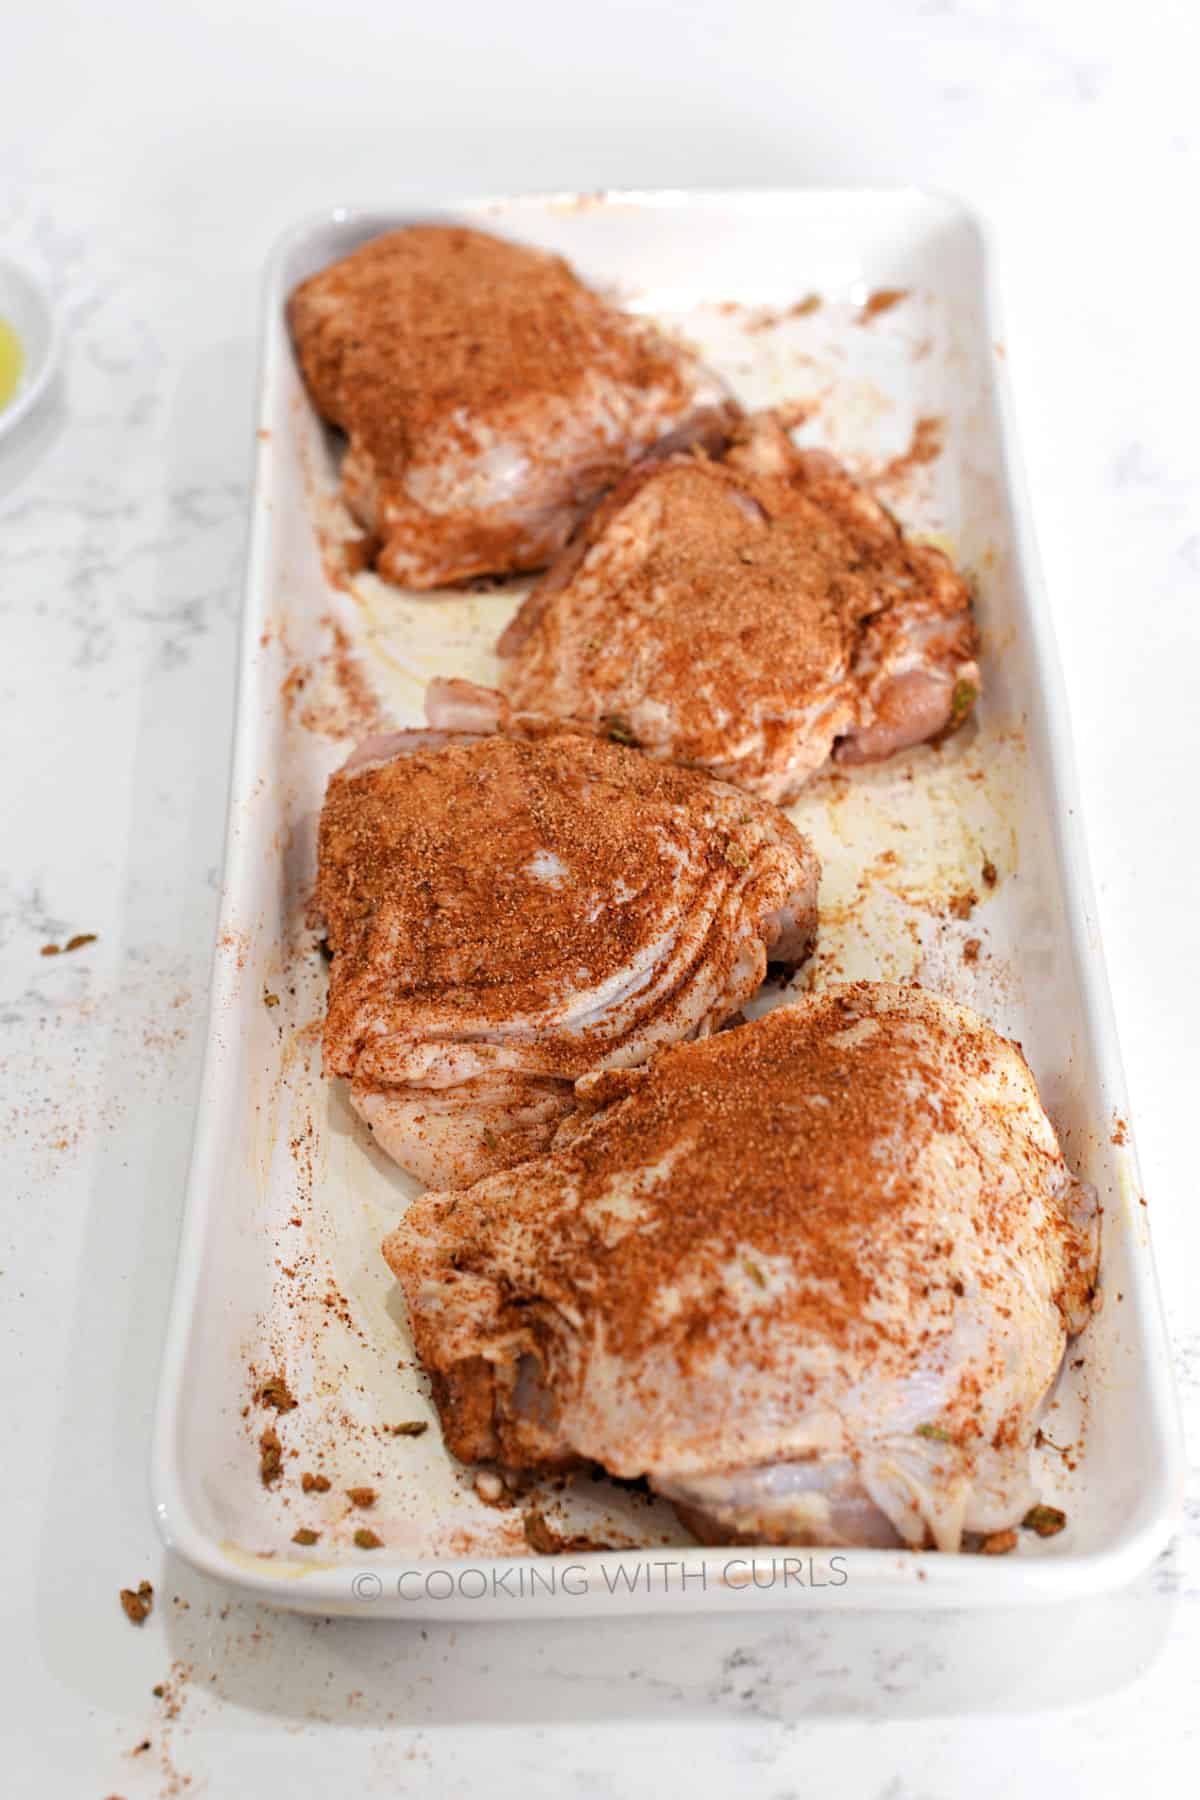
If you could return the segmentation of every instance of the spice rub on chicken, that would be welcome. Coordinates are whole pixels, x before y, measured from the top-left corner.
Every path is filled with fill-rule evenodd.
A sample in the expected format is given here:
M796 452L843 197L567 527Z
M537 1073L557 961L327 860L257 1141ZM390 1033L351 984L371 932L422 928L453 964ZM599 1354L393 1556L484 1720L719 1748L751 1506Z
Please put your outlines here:
M352 1103L385 1151L427 1185L461 1185L543 1150L574 1101L574 1081L585 1072L637 1065L663 1045L715 1030L759 987L770 961L794 967L808 954L815 932L818 864L806 841L779 812L697 772L662 767L619 745L559 729L530 740L417 731L367 741L330 782L320 824L318 897L332 957L324 1049L325 1072L350 1079Z
M798 450L773 414L758 414L738 426L723 461L686 451L647 461L624 477L532 592L500 641L503 691L515 710L576 720L600 730L613 723L650 755L700 767L765 798L786 801L831 757L846 763L873 761L951 730L968 714L980 685L967 587L941 550L910 542L884 507L823 451Z
M624 313L587 288L561 258L462 226L416 225L376 238L301 284L290 297L289 318L303 375L319 413L348 437L341 482L348 507L371 535L378 572L391 582L419 589L546 566L582 516L628 466L666 435L709 437L737 414L722 383L647 322Z
M577 1085L580 1108L544 1156L464 1190L422 1195L382 1247L407 1299L416 1348L431 1374L448 1445L456 1456L536 1471L586 1459L625 1479L645 1476L703 1540L959 1548L968 1534L990 1534L1018 1523L1035 1498L1028 1462L1039 1411L1055 1381L1067 1341L1089 1315L1096 1269L1093 1193L1070 1174L1022 1053L970 1011L916 987L864 982L836 986L702 1042L668 1048L643 1069L589 1075Z

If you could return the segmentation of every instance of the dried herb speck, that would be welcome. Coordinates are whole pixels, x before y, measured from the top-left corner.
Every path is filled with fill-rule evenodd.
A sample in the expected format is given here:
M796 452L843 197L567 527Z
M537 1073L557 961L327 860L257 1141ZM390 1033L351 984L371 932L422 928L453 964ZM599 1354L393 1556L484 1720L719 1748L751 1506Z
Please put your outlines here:
M961 677L955 684L952 697L950 721L951 726L957 726L964 720L971 709L977 697L978 689L973 683Z
M265 1487L270 1487L278 1480L282 1471L282 1446L278 1434L272 1427L261 1434L259 1441L260 1455L260 1480Z
M1063 1530L1067 1522L1067 1516L1061 1509L1045 1504L1037 1504L1029 1510L1021 1521L1023 1529L1031 1530L1041 1537L1047 1537L1056 1535Z
M131 1623L138 1626L142 1625L152 1609L154 1596L153 1588L150 1582L143 1580L136 1589L122 1588L119 1593L120 1603L125 1614Z

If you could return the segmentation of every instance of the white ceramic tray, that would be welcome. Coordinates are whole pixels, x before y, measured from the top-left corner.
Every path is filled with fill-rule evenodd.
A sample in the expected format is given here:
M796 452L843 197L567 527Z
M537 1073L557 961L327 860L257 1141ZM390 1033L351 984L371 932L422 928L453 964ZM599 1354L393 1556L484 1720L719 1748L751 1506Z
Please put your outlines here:
M986 250L976 221L952 200L901 191L570 196L325 216L295 230L274 255L267 280L259 440L224 894L206 1066L152 1460L157 1512L166 1541L195 1564L289 1607L379 1615L455 1617L712 1607L968 1605L1049 1599L1130 1577L1165 1542L1179 1501L1181 1464L1173 1388L1075 801L1070 732L1025 498L1021 492ZM325 971L304 914L314 875L315 823L327 774L379 718L418 723L424 682L435 672L490 679L493 643L523 590L518 582L466 594L408 597L363 574L332 581L343 531L333 449L301 390L285 326L284 299L295 282L382 230L429 216L463 218L565 254L586 276L695 341L749 403L807 403L803 439L826 444L871 477L907 524L944 540L977 581L986 689L977 721L939 750L922 749L880 768L819 780L792 812L825 860L820 954L803 979L909 974L972 1004L1024 1045L1072 1164L1098 1185L1104 1202L1103 1309L1071 1353L1037 1458L1044 1497L1067 1510L1067 1530L1003 1556L705 1550L690 1544L668 1508L602 1480L559 1483L504 1511L485 1505L446 1454L379 1243L415 1190L376 1150L318 1064ZM298 1405L280 1417L254 1400L260 1381L283 1369ZM260 1480L259 1436L272 1425L282 1441L283 1477L268 1489ZM564 1548L532 1554L526 1516L536 1510ZM375 1487L372 1512L355 1511L345 1488ZM428 1420L423 1436L394 1436L388 1425ZM329 1477L325 1494L301 1489L306 1469ZM383 1547L355 1548L354 1531L367 1525ZM292 1544L300 1527L320 1532L312 1548Z

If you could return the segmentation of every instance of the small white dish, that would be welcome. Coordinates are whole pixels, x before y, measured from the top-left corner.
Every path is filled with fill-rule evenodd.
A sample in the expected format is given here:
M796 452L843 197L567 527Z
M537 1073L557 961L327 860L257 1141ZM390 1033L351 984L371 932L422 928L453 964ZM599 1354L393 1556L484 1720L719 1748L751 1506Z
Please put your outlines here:
M17 425L38 405L48 388L59 361L60 335L57 319L49 297L44 289L25 268L0 255L0 318L10 326L21 344L22 362L15 391L6 405L0 406L0 439Z

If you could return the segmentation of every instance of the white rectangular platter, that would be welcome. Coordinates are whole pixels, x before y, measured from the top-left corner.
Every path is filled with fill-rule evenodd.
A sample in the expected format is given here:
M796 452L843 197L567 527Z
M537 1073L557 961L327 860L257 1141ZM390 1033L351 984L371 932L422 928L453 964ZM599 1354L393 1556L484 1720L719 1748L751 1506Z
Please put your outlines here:
M1078 821L1068 717L1019 474L986 249L978 224L958 203L917 192L809 192L558 196L325 216L294 231L273 257L266 286L260 427L224 892L206 1067L153 1451L153 1488L164 1538L191 1562L280 1604L314 1611L439 1618L708 1608L954 1606L1051 1599L1125 1580L1164 1544L1180 1500L1181 1462L1173 1387ZM431 596L405 595L348 566L333 445L304 396L285 327L284 302L293 284L382 230L427 217L458 218L565 255L587 279L697 344L747 404L802 407L801 441L825 445L870 479L908 527L943 542L976 583L985 690L976 720L944 746L815 782L792 814L824 859L820 948L800 985L848 976L913 977L972 1005L1023 1045L1072 1165L1099 1187L1103 1203L1103 1308L1070 1354L1036 1459L1043 1497L1067 1511L1067 1529L1045 1541L1026 1531L1008 1556L703 1550L646 1494L587 1476L544 1485L503 1506L488 1505L446 1452L379 1243L416 1190L375 1148L319 1065L325 970L306 911L315 875L315 826L327 775L370 727L421 722L423 685L435 673L494 680L493 644L525 588L519 582ZM278 1415L256 1397L264 1381L283 1372L297 1405ZM261 1438L277 1432L281 1473L264 1485ZM346 1497L358 1485L377 1490L368 1516ZM355 1545L367 1526L380 1546Z

